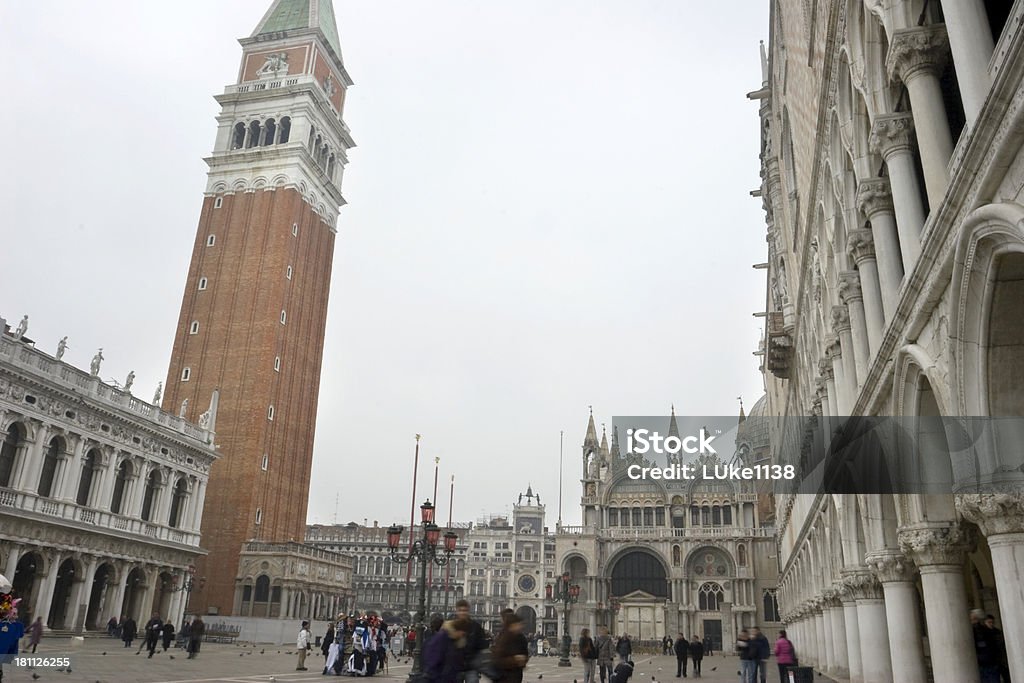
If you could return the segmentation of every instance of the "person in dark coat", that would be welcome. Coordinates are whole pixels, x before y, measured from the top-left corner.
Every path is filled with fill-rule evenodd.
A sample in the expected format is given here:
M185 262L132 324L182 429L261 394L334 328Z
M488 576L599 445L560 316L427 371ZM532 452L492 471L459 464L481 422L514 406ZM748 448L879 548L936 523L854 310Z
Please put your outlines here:
M628 633L620 638L617 644L616 649L621 659L625 661L630 659L632 652L631 640Z
M677 672L676 677L687 677L687 661L689 649L688 642L683 634L679 633L674 645L674 651L677 661Z
M189 635L188 658L192 659L196 658L200 650L202 641L205 634L205 624L200 616L196 616L192 623Z
M169 621L164 623L161 631L163 651L166 653L175 637L175 626Z
M613 672L614 652L614 643L610 635L606 626L602 626L595 642L598 657L597 662L601 683L606 683L606 677L610 678Z
M767 661L771 656L771 646L768 640L756 625L751 628L751 635L750 640L753 658L755 659L757 668L755 673L759 678L761 683L766 683L767 677Z
M158 644L160 640L163 625L163 621L158 614L154 613L150 620L146 624L144 630L144 643L149 653L147 657L152 658L155 653Z
M184 649L187 649L190 638L191 626L191 621L187 620L183 623L182 629L178 633L178 638L177 647Z
M701 667L704 654L704 646L698 636L694 635L691 642L689 643L688 650L693 666L692 667L695 677L701 677L702 675Z
M137 634L137 627L135 621L130 617L128 617L122 621L121 636L125 644L123 647L130 648Z
M503 616L503 627L492 648L492 657L495 668L503 674L501 683L523 683L523 672L529 658L529 649L527 641L523 633L523 619L517 615L513 613Z
M107 630L108 636L113 637L117 634L118 624L116 617L111 617L107 624Z
M627 659L616 666L615 670L609 680L612 683L627 683L629 679L632 675L634 670L634 664L632 660Z
M470 617L470 606L468 600L461 599L456 602L456 616L458 620L465 621L470 625L465 637L466 642L463 652L464 661L462 672L465 683L479 683L479 671L484 667L484 655L487 644L487 637L482 625Z
M464 661L463 649L466 645L466 635L471 627L467 620L457 619L453 621L443 622L441 627L430 639L424 649L422 657L422 667L426 680L432 683L458 683Z
M704 651L707 656L713 656L713 645L710 636L705 636L703 640Z
M598 656L596 646L593 639L591 638L589 629L584 628L581 632L581 636L578 645L578 651L584 666L584 676L583 683L595 683L595 664Z

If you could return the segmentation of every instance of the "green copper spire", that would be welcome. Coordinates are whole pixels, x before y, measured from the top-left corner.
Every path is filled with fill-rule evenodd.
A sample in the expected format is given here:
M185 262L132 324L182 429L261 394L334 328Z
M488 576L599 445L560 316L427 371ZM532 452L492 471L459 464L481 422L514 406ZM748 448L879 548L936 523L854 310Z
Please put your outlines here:
M327 42L340 60L341 58L340 43L333 6L331 0L276 0L254 31L252 37L268 34L313 28L319 28Z

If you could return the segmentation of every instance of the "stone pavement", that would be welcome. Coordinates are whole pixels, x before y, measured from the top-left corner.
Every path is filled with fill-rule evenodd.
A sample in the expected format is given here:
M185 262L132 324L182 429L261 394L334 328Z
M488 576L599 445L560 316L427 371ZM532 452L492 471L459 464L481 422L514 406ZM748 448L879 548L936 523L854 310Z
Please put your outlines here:
M3 683L19 683L35 681L42 683L257 683L271 681L290 683L331 680L321 675L324 662L318 650L313 650L307 660L308 672L295 672L296 658L293 649L286 646L204 644L198 659L188 660L182 650L159 651L151 660L145 651L137 655L138 640L133 648L127 650L120 641L104 638L88 638L72 646L67 638L44 638L35 656L42 657L72 657L73 665L71 673L41 668L31 670L4 665ZM582 666L576 657L572 667L559 668L557 657L534 657L528 664L523 683L582 683ZM630 683L678 683L685 679L675 679L675 657L636 656L636 671ZM737 682L738 660L735 656L717 654L704 660L704 680ZM410 669L407 658L400 658L396 664L393 660L387 675L377 675L374 680L404 681ZM778 677L774 662L770 662L768 682L775 683Z

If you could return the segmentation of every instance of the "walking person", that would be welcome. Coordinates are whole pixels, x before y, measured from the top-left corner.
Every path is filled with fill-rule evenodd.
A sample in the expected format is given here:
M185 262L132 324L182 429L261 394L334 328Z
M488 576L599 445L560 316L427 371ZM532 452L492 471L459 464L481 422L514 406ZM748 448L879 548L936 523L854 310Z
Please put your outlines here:
M789 668L797 664L797 660L794 646L788 638L786 630L780 630L775 645L775 649L774 653L777 661L780 679L780 683L787 683L787 673Z
M704 653L704 648L703 644L697 635L694 635L688 646L688 651L692 660L694 676L698 678L702 676L701 666Z
M124 647L130 648L137 634L137 627L135 621L130 617L123 619L121 629L122 639L125 643Z
M187 649L190 638L191 626L191 620L186 620L178 634L178 640L176 646L182 649Z
M501 678L502 683L523 683L523 673L529 658L527 641L523 633L523 619L513 613L503 617L503 627L492 648L492 655L494 663L496 669L503 674Z
M333 622L328 625L327 630L322 640L320 649L325 660L325 666L322 675L328 675L328 671L333 661L330 657L331 646L334 642L335 636L335 626Z
M466 636L471 627L468 620L457 618L455 620L443 622L441 627L430 639L423 649L422 668L425 678L430 683L457 683L464 666L464 649L467 643Z
M599 670L600 680L601 683L606 683L606 675L609 680L613 671L614 649L614 644L607 627L602 626L595 644L597 652L597 666Z
M462 650L463 660L462 673L465 683L479 683L480 670L484 667L484 659L487 642L486 634L481 624L471 618L469 601L460 598L455 604L457 620L465 622L468 626L465 636L465 644Z
M741 668L740 672L741 676L741 683L756 683L757 664L755 648L751 645L749 631L745 628L740 631L735 646L740 659Z
M192 622L189 632L188 651L188 659L195 659L200 651L201 645L205 632L205 624L200 616L196 616Z
M163 651L166 652L175 638L175 627L169 620L163 624L161 631L162 643Z
M710 636L705 636L703 640L704 651L707 656L713 656L713 643Z
M118 623L116 617L111 617L107 624L107 632L109 637L115 637L118 629Z
M679 633L674 645L674 651L677 661L677 672L676 677L687 677L687 660L689 652L689 644L683 633Z
M584 672L584 679L583 683L595 683L594 676L597 657L597 649L588 628L582 629L578 645L578 652L583 662Z
M32 623L28 630L30 637L29 643L31 647L31 652L34 654L38 645L41 640L44 627L42 621L42 617L37 617L36 621Z
M625 634L618 641L616 649L621 659L624 661L630 660L632 652L632 646L629 634Z
M760 683L767 683L767 661L771 655L771 648L767 639L761 632L758 626L752 626L750 642L753 649L754 660L757 666L755 673L759 675Z
M306 671L305 661L307 653L310 649L310 639L311 635L309 629L309 621L303 621L297 636L296 646L298 653L298 661L296 671Z
M163 621L157 613L154 613L151 618L146 624L144 628L144 643L148 651L148 657L152 658L155 653L161 634L163 625Z

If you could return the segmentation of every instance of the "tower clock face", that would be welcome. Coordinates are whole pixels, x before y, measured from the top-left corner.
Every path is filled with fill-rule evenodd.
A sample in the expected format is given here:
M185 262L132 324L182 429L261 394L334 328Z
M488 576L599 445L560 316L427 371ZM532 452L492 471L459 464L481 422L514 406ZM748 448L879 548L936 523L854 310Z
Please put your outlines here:
M520 592L527 593L532 593L536 587L536 582L533 576L526 574L519 576L517 583Z

